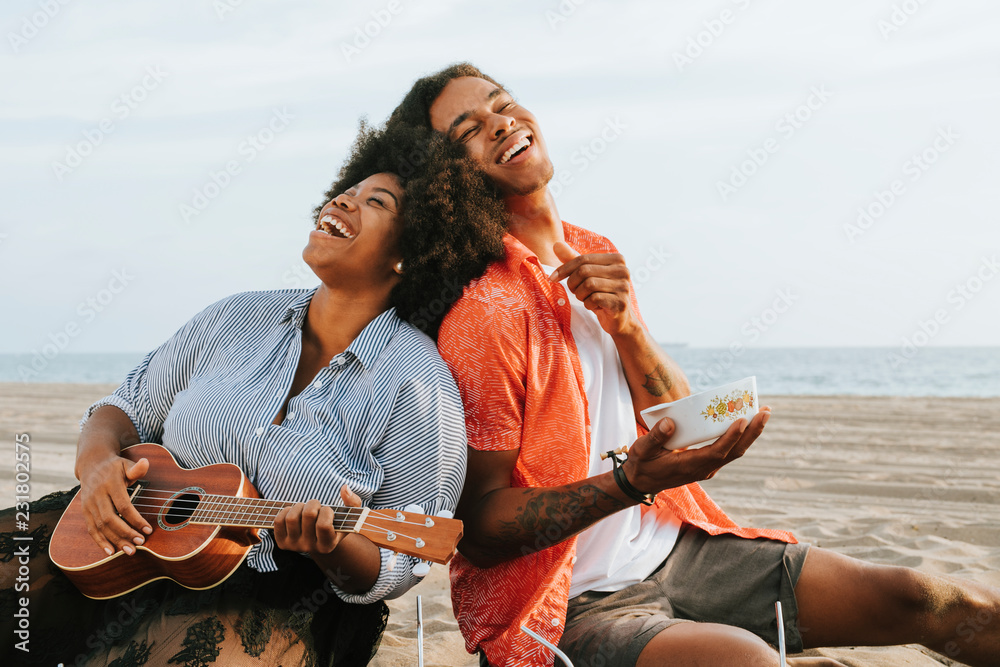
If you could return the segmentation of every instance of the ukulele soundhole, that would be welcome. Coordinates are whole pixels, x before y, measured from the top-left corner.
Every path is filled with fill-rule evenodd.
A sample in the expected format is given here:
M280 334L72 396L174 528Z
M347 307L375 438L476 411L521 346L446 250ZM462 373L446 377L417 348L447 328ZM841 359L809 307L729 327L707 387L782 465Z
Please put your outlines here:
M171 531L180 529L186 525L197 508L201 498L205 493L204 489L197 487L188 487L174 493L162 506L157 516L158 524L163 530Z

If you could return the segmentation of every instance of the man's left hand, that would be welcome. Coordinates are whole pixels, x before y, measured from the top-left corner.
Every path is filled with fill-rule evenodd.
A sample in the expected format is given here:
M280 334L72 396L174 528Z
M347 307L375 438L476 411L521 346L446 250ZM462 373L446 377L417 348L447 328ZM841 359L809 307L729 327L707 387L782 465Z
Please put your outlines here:
M639 327L639 320L632 306L630 291L629 271L621 254L615 253L596 253L581 255L561 240L553 245L553 252L564 263L548 277L554 283L567 278L567 287L588 309L595 313L603 329L611 336L627 334Z

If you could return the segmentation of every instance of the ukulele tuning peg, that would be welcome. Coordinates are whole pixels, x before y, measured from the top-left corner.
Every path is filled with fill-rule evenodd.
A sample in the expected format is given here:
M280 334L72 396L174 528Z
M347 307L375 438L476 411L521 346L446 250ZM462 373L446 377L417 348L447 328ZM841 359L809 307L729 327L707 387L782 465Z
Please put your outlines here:
M387 563L387 569L390 573L394 570L397 561L398 553L393 553L390 557Z
M442 510L436 514L441 518L450 519L454 518L454 513L448 510Z
M430 563L427 561L421 561L413 567L412 574L418 578L422 578L426 576L430 570Z

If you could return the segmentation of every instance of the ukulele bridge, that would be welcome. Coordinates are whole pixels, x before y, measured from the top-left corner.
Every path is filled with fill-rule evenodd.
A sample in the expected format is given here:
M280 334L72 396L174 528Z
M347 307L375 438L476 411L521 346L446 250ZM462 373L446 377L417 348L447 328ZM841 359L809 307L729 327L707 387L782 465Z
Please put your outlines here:
M141 480L135 483L131 489L129 500L134 504L135 500L140 493L146 488L146 483Z

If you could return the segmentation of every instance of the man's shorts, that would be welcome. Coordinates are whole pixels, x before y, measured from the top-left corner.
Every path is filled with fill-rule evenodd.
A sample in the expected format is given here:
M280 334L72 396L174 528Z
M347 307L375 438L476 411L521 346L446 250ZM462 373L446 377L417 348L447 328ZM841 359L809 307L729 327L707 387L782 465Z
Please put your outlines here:
M634 666L647 643L661 631L673 625L692 621L717 623L745 628L774 646L778 642L775 602L781 600L787 647L790 653L802 651L802 639L797 626L798 612L794 590L810 546L762 539L747 539L729 535L713 536L685 523L675 546L659 569L642 582L613 593L586 592L570 600L565 631L559 646L573 661L575 667Z

